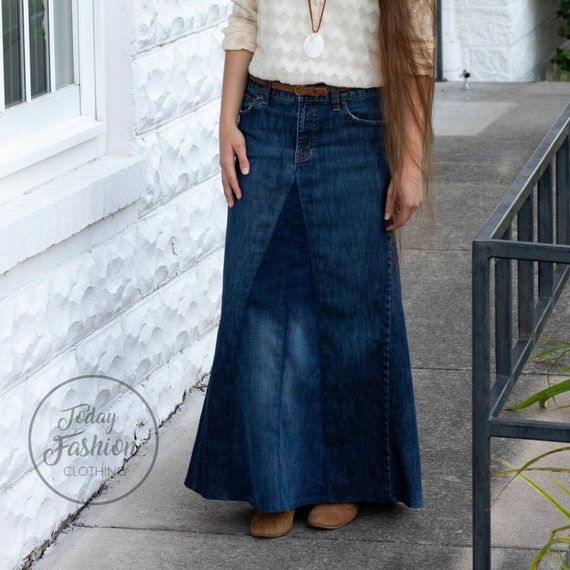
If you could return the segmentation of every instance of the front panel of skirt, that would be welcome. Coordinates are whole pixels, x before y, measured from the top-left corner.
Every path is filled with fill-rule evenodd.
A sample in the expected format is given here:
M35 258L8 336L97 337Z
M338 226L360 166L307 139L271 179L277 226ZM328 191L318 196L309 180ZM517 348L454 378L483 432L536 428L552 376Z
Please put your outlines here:
M390 176L383 149L381 112L378 90L370 89L340 93L337 105L330 97L304 98L272 90L267 99L262 86L249 82L238 124L245 137L251 173L237 176L244 196L228 211L221 318L212 372L186 484L207 497L245 499L232 492L231 471L234 387L238 341L248 299L259 265L270 242L284 204L293 185L298 192L308 243L317 310L327 502L403 502L413 507L422 505L419 451L408 350L401 300L396 247L392 233L385 231L384 207Z

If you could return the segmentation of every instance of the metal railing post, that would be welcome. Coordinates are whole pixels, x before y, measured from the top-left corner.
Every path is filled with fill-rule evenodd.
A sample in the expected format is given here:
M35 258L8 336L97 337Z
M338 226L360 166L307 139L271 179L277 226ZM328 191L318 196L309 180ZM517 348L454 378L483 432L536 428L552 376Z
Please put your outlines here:
M473 570L490 570L491 535L490 504L490 444L488 431L490 378L490 299L489 278L490 268L489 259L483 248L474 242L472 267L473 277L472 300L472 322L473 328L472 345L473 349L472 370L472 415L473 429L472 433L473 477Z

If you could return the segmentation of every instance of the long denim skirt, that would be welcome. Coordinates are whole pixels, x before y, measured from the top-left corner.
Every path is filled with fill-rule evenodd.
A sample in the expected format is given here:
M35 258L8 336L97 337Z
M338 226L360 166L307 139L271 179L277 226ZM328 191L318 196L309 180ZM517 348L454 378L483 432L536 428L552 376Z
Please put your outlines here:
M249 80L240 112L239 127L245 136L251 173L237 176L244 196L228 212L223 281L222 311L210 380L185 483L206 498L246 501L263 512L278 512L308 504L346 502L403 503L411 507L422 507L420 461L412 382L394 235L385 230L384 207L390 176L384 153L380 102L381 88L353 89L321 96L298 96Z

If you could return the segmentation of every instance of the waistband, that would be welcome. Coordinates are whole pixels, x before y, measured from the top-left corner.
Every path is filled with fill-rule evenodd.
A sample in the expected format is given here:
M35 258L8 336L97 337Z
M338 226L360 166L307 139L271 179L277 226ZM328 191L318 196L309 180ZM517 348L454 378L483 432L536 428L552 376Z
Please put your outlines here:
M270 81L269 84L271 89L292 93L299 96L309 96L320 97L329 95L333 89L333 87L325 84L307 85L292 85L275 81ZM249 74L249 78L254 82L266 86L267 81ZM339 87L335 89L340 93L350 91L356 89L351 87Z

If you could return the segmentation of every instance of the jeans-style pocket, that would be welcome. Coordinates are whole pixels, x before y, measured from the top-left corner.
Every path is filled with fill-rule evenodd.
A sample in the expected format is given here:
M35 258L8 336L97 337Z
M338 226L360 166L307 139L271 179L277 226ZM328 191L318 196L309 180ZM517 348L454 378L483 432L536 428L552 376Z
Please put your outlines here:
M362 124L375 125L377 126L382 124L383 120L379 97L373 95L371 96L351 98L342 101L342 108L346 116L353 121Z
M246 89L242 102L239 113L240 116L249 113L255 107L257 102L261 100L262 96L259 94Z

